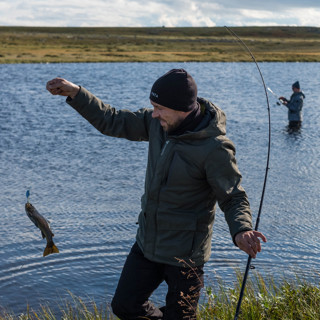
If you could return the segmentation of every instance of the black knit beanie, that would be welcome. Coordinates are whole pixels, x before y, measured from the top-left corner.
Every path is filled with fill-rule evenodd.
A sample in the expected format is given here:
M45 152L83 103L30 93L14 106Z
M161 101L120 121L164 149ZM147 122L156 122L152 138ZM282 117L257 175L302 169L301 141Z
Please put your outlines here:
M172 69L157 80L155 82L152 87L150 94L150 100L158 104L171 109L179 111L187 112L194 109L197 105L197 88L196 84L194 80L188 72L183 69Z
M300 89L300 86L299 81L297 81L293 83L292 86L293 87L298 88L296 89Z

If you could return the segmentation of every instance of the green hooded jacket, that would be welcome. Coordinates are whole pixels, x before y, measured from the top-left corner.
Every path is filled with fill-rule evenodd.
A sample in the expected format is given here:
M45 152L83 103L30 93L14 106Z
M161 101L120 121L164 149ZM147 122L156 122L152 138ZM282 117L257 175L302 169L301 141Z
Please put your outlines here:
M185 133L178 136L168 136L163 130L158 119L152 119L152 109L143 108L135 112L127 110L117 110L109 105L104 103L81 86L79 93L73 100L67 99L69 104L102 133L110 136L124 138L135 141L149 141L149 149L145 183L145 191L141 200L141 211L138 219L139 223L136 239L146 258L152 261L173 265L181 266L181 261L192 262L195 266L204 264L210 258L212 227L214 222L216 202L224 213L232 238L239 232L243 231L252 230L251 214L247 196L241 185L241 175L236 164L234 144L226 137L226 118L224 112L207 100L198 97L198 101L204 110L212 116L208 126L198 131Z

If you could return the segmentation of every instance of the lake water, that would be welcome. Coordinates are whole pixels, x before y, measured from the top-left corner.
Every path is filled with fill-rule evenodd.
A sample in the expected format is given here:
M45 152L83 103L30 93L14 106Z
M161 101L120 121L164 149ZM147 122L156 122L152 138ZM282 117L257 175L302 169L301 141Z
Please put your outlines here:
M46 81L60 76L83 86L114 107L135 110L142 107L149 107L149 91L153 82L171 68L183 67L193 75L198 84L199 96L209 98L227 113L227 135L236 143L238 164L243 176L243 184L249 196L255 221L260 201L266 165L268 137L268 120L265 94L255 65L250 63L100 63L96 64L41 64L1 65L0 96L1 101L0 124L0 194L1 212L0 235L0 306L17 314L26 311L27 304L36 311L41 304L48 304L57 310L72 293L85 301L94 300L98 304L110 302L126 256L135 238L140 201L143 190L148 145L144 142L134 142L103 136L64 102L64 98L50 95L45 88ZM286 130L287 120L286 108L276 105L274 97L270 95L272 130L270 169L259 228L268 238L268 243L263 245L263 251L254 262L256 267L250 274L257 272L267 276L272 275L277 279L299 276L318 284L320 268L320 248L318 239L320 231L320 168L319 164L320 146L320 109L319 96L320 80L319 63L259 63L266 83L276 94L290 97L292 83L298 79L305 94L303 127L300 134L288 134ZM231 286L235 279L235 269L245 269L247 257L233 245L222 212L218 209L214 229L212 255L205 268L205 285L214 286L220 278ZM25 192L31 187L31 203L50 221L60 253L42 257L46 241L41 238L40 232L27 217L24 210ZM165 284L152 297L157 304L164 302Z

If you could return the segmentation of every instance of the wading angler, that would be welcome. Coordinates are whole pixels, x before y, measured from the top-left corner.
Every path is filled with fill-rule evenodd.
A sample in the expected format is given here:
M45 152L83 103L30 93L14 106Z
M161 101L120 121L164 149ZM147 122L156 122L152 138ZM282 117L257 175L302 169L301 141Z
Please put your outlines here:
M280 97L279 99L283 105L287 107L288 111L288 122L289 120L288 129L291 131L295 131L300 129L302 125L302 121L303 119L302 115L303 101L305 99L305 95L304 94L301 90L299 81L297 81L292 84L292 89L293 93L290 98L290 100L288 100L284 97Z
M156 80L152 86L149 96L152 107L140 109L135 112L127 110L118 110L103 102L86 89L62 78L53 79L46 84L50 93L67 97L67 103L77 111L103 134L135 141L149 141L149 150L144 193L141 200L141 209L136 239L124 265L112 303L113 312L121 319L195 319L200 290L203 285L203 266L210 258L212 229L217 203L225 215L231 234L230 240L242 250L254 258L261 249L260 239L266 241L265 235L252 229L251 213L247 195L241 184L242 178L236 163L234 144L226 136L226 117L223 111L211 102L197 96L197 86L191 75L183 69L172 69ZM164 281L168 284L165 307L157 308L148 300L152 293ZM183 300L188 296L188 301Z

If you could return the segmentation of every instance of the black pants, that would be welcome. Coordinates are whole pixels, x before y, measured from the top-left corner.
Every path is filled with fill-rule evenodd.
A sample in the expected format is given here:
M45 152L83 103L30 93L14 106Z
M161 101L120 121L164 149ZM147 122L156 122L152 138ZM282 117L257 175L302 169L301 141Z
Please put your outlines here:
M138 319L152 319L178 320L182 319L191 320L196 319L196 311L201 288L203 287L203 265L191 268L186 265L179 267L153 262L145 258L139 246L135 242L127 258L113 299L111 304L114 314L118 316L121 320ZM166 298L166 306L161 308L157 308L148 300L153 292L163 281L167 281L168 291Z
M302 122L300 121L289 121L289 123L288 128L292 130L299 130L301 127L302 126Z

